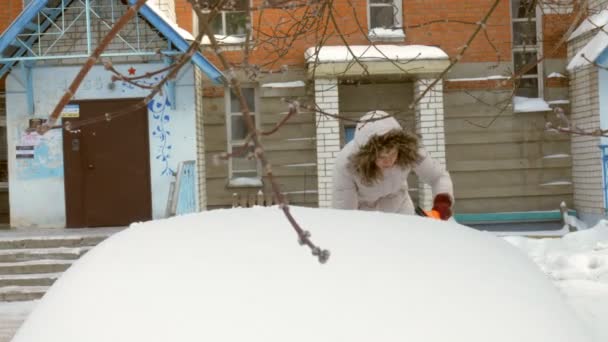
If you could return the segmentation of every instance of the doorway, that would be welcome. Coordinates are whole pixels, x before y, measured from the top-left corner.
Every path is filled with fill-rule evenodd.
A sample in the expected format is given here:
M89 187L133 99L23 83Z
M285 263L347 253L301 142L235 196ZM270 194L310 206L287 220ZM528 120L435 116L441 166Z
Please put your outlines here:
M111 99L80 101L70 103L70 118L63 117L63 122L71 122L74 128L78 123L93 122L83 125L74 133L63 131L63 142L66 204L66 224L68 228L88 227L126 226L135 221L151 220L152 216L148 130L148 115L146 106L133 110L110 121L94 119L105 118L105 113L114 112L127 108L141 101L136 99L123 100Z

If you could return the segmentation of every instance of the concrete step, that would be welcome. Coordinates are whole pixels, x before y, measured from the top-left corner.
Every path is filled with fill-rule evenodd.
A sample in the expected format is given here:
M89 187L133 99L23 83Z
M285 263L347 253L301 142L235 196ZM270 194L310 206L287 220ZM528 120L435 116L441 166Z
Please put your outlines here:
M7 249L37 249L63 247L71 247L94 246L107 238L107 235L92 235L90 236L77 236L69 237L71 236L25 237L4 237L0 238L0 250Z
M0 288L12 286L51 286L59 277L63 273L44 273L42 274L20 274L4 275L0 275Z
M89 246L86 246L84 247L60 247L52 248L30 249L0 249L0 263L5 263L23 261L27 261L44 259L67 260L73 260L77 259L93 247Z
M45 259L43 260L38 260L4 263L0 263L0 275L28 274L51 273L63 272L72 264L72 260L61 260Z
M15 301L28 301L38 299L42 297L46 292L49 288L46 286L11 286L0 288L0 301L8 302Z

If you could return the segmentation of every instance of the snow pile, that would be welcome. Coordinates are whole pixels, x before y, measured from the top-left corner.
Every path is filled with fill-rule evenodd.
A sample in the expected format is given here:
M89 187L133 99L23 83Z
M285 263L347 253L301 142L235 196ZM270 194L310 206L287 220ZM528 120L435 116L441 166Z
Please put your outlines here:
M573 233L569 233L560 239L532 239L517 237L505 237L506 240L526 252L555 283L568 301L575 309L578 316L582 318L597 341L608 341L608 285L608 221L602 221L593 228Z
M292 207L292 212L302 226L311 232L313 242L332 252L328 263L320 264L307 247L298 245L295 233L277 207L216 210L134 225L104 241L78 261L55 284L40 302L16 335L13 342L201 341L326 342L346 341L505 342L523 341L546 342L590 342L584 328L547 278L525 255L500 238L453 223L418 217L368 212Z

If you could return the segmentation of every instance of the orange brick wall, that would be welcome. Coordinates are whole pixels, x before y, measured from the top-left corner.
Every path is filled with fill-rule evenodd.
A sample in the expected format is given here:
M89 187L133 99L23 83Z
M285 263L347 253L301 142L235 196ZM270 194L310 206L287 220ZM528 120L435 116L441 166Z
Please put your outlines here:
M21 11L23 2L22 0L5 0L0 7L0 31L3 32L5 30Z
M0 7L0 32L4 32L4 31L20 13L22 9L22 0L6 0ZM0 91L5 91L5 82L6 76L0 79Z
M190 4L187 0L175 0L175 9L177 21L178 26L194 34L193 29L193 13L192 8Z
M367 35L367 0L334 0L333 9L335 25L325 12L314 20L310 8L290 10L291 11L265 9L260 19L260 11L252 11L252 21L255 29L260 30L254 35L261 41L251 58L250 62L260 65L265 69L279 70L282 65L304 66L304 52L307 48L319 45L321 35L325 37L323 45L345 45L339 33L351 44L368 44ZM484 17L495 0L403 0L403 21L405 28L406 39L405 44L416 44L438 46L452 57L456 56L467 40L477 28L476 23ZM463 57L462 62L494 62L511 60L511 29L509 0L501 0L487 24L486 30L479 33ZM554 50L555 44L567 29L572 17L567 15L547 15L543 23L545 52L554 51L548 58L566 58L565 46ZM185 28L191 27L192 13L186 0L175 0L179 25ZM297 25L308 27L306 34L294 38L292 33ZM240 60L239 53L230 52L231 60L237 64ZM253 0L253 6L259 6L263 0ZM433 24L425 25L436 20Z
M434 45L440 47L451 56L456 56L458 52L477 28L476 22L482 20L495 0L415 0L413 1L404 1L404 22L406 29L407 43L412 44ZM500 61L511 60L511 45L510 12L508 0L501 0L487 23L487 37L482 31L478 34L464 55L462 62L495 62L500 55ZM437 23L420 27L415 26L438 20L449 20L445 23Z
M543 53L548 58L567 58L567 46L565 43L558 45L572 23L575 15L571 14L572 15L545 15L543 19Z

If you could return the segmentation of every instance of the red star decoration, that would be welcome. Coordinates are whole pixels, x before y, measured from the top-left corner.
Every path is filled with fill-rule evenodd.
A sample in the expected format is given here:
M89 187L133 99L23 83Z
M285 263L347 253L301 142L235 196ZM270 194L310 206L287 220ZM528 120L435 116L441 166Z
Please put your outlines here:
M135 75L136 69L132 67L131 66L128 70L129 75Z

